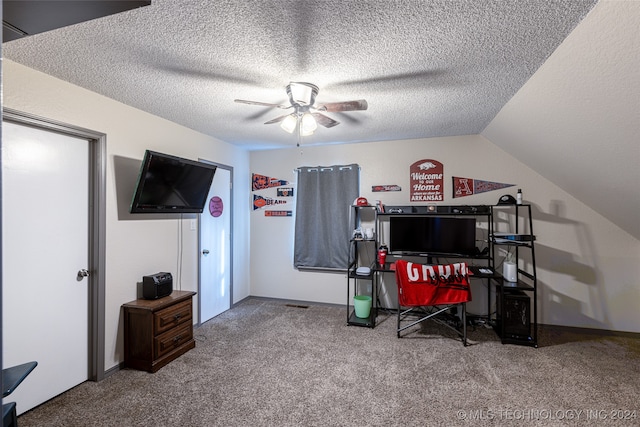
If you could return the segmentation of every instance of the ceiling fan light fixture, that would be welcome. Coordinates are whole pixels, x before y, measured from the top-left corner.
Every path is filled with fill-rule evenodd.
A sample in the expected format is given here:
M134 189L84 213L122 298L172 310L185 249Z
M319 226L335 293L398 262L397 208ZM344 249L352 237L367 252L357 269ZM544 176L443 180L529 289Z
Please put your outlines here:
M289 133L294 133L292 132L296 129L297 123L297 116L294 114L290 114L282 121L280 127L284 130Z
M303 136L307 136L312 135L317 128L317 123L313 115L309 113L305 113L301 119L301 132Z

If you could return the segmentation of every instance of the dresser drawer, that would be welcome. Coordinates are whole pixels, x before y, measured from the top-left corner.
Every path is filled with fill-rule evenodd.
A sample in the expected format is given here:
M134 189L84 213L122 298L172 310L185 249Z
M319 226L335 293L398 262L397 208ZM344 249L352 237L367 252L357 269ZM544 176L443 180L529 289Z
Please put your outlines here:
M158 311L154 315L154 330L156 335L161 334L180 324L187 322L190 323L192 318L192 306L191 301L185 301Z
M154 357L159 358L175 349L180 347L185 343L193 339L193 331L191 323L186 323L169 331L164 334L158 335L154 340Z
M195 347L195 341L193 337L193 322L192 299L196 292L176 290L167 296L153 300L139 299L123 304L124 324L124 357L126 367L151 372L156 372L164 366Z

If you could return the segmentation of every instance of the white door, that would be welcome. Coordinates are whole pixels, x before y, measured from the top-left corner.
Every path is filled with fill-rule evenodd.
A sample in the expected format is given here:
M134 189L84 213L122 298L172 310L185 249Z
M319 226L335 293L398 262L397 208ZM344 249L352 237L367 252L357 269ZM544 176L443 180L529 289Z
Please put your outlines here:
M200 306L200 324L231 308L231 220L232 216L231 205L231 170L218 166L208 196L205 208L200 216L200 284L199 296Z
M88 206L89 192L89 141L12 123L3 122L2 181L3 201L2 205L3 343L3 368L37 360L38 366L5 401L16 401L18 414L22 413L87 380L89 376L88 327L88 279L79 277L78 272L89 267L89 224Z

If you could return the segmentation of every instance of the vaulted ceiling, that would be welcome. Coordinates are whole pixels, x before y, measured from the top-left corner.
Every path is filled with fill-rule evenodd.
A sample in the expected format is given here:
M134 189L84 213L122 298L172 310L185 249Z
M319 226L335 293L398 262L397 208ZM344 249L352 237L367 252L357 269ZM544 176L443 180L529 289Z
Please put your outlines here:
M640 73L640 2L633 0L601 0L545 63L504 107L484 131L482 135L585 204L636 238L640 239L640 158ZM628 257L637 259L640 255L640 245L639 250ZM600 242L593 242L596 253ZM542 206L542 210L552 210L550 206ZM583 230L588 236L588 226ZM560 207L563 201L555 201Z

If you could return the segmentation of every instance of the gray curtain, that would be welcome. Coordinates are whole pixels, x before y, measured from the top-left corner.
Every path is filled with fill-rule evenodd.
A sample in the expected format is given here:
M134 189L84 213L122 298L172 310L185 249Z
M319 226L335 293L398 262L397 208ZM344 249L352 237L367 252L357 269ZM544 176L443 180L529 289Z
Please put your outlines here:
M349 262L349 243L352 231L349 222L350 207L359 194L359 166L355 164L323 167L302 167L298 169L295 226L294 257L294 266L299 269L309 268L346 270Z

